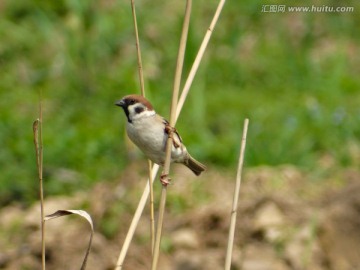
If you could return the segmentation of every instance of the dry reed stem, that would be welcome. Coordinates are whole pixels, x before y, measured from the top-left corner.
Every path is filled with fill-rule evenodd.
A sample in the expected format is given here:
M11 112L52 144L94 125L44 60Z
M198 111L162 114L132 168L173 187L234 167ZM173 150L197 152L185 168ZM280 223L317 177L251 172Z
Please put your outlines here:
M145 97L145 92L144 77L142 63L141 51L140 42L137 23L137 18L136 14L135 1L131 0L131 4L133 19L136 42L137 55L138 63L139 79L141 91L141 95ZM152 183L152 169L151 160L148 160L148 168L150 191L150 222L151 244L151 249L153 253L154 242L155 236L155 229L154 208L154 199Z
M138 61L139 77L141 92L142 96L146 97L145 96L144 80L142 63L141 52L139 37L138 30L136 13L135 4L134 0L131 0L131 4L133 19L135 33L136 41L137 57Z
M211 36L219 17L225 3L225 0L220 0L220 1L216 10L214 16L202 42L199 50L192 66L186 81L180 97L178 103L178 105L176 115L177 119L186 99L187 95L189 91L199 66L205 51Z
M33 126L34 143L35 147L36 161L38 171L39 183L39 189L41 217L41 252L42 270L45 270L45 233L44 206L43 183L43 151L42 128L42 122L43 118L42 113L42 97L40 92L39 99L39 118L34 121Z
M175 124L179 116L185 101L194 77L195 77L197 70L201 60L211 36L213 30L216 24L225 2L225 0L220 0L219 4L215 13L213 19L201 45L200 48L185 84L183 91L179 100L176 113ZM124 260L128 249L141 215L145 206L146 201L149 194L149 186L147 183L139 202L130 226L127 234L115 268L115 270L122 270ZM158 171L159 167L156 163L152 169L153 182Z
M150 197L150 225L151 243L151 252L153 255L154 251L155 235L155 226L154 207L154 198L153 187L152 168L152 164L151 160L148 160L149 172L149 179Z
M172 99L170 115L170 119L169 123L171 127L175 127L176 117L176 113L180 88L181 78L183 66L189 27L192 2L192 0L187 0L186 4L185 13L182 31L179 48L177 61L176 66ZM167 186L166 182L170 181L169 180L168 176L170 169L171 155L171 151L173 142L172 135L174 130L170 130L166 146L166 151L165 162L161 178L164 176L168 179L165 179L165 184L162 185L161 196L159 208L159 213L157 227L154 250L151 269L156 270L158 262L163 222L166 202Z
M160 245L162 229L164 217L165 208L166 200L167 189L166 185L162 185L162 188L160 202L159 208L158 219L156 234L154 246L153 250L152 261L151 270L156 270L157 268L158 261L160 249Z
M118 260L114 269L118 270L122 269L124 261L125 258L130 244L134 234L136 228L146 203L147 199L149 195L150 186L148 181L139 202L131 223L123 245L121 251L119 255ZM155 179L160 165L154 164L152 168L152 182Z
M241 180L242 171L244 160L244 156L246 144L247 133L249 120L245 118L242 137L242 141L240 150L236 181L232 207L230 224L227 249L225 264L225 270L230 270L231 264L232 255L234 239L236 224L236 220L238 204L239 194L240 194Z

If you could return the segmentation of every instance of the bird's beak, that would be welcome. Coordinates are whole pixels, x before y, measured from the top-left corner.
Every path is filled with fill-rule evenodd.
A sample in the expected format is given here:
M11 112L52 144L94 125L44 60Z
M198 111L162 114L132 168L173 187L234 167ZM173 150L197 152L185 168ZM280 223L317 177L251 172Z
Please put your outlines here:
M115 105L122 107L126 106L125 105L125 102L123 100L120 100L116 101Z

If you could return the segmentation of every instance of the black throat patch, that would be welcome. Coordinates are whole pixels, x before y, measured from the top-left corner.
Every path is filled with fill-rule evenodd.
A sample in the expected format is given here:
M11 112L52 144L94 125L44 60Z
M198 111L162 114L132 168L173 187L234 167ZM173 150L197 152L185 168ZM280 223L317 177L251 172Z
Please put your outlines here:
M129 112L128 107L123 107L123 109L126 115L127 119L129 123L132 123L131 119L129 117Z

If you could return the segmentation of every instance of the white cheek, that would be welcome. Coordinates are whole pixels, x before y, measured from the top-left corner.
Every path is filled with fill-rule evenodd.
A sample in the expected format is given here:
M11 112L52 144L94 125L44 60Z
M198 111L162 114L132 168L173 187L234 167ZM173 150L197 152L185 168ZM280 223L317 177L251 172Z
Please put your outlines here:
M131 119L135 119L135 118L137 114L135 111L135 105L131 105L129 106L128 107L129 115Z
M155 111L150 111L146 110L142 112L139 114L143 117L149 117L155 115Z
M128 108L130 118L133 120L136 120L140 118L147 117L155 115L155 111L148 111L145 107L145 110L139 113L136 112L135 109L138 105L130 105Z

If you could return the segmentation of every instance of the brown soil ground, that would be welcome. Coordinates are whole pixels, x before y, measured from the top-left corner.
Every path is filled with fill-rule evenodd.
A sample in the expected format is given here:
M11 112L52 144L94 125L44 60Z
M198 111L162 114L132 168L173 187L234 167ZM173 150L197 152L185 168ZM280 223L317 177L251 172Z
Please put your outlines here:
M316 176L304 173L292 166L262 167L245 170L239 202L232 269L253 270L288 270L292 269L339 270L349 270L360 269L360 172L347 169L335 174L325 173ZM159 270L184 270L223 269L227 243L231 204L233 195L235 174L210 170L198 179L194 177L180 166L175 166L172 185L168 187L167 210L165 219ZM95 225L95 232L87 270L102 270L113 269L145 183L145 171L130 166L119 178L111 182L101 182L88 192L80 192L71 196L46 198L46 213L49 214L59 209L84 209L91 214ZM14 204L0 210L0 269L18 270L23 269L41 269L41 254L39 214L39 204L24 209ZM48 221L46 225L46 239L47 269L79 269L89 238L89 225L80 218L71 216ZM150 269L151 255L149 229L149 207L147 206L142 217L124 264L123 269ZM155 189L155 201L159 196L160 184L156 180Z

